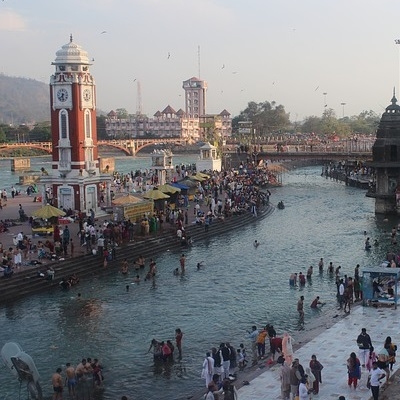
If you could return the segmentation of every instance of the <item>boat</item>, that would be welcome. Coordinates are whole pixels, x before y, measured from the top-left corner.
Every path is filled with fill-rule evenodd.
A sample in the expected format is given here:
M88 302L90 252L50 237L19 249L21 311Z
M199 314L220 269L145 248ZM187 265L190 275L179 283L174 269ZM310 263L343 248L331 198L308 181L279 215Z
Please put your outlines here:
M278 209L284 209L285 207L284 203L282 202L284 201L280 201L277 206Z
M14 342L7 342L1 350L1 356L5 365L16 378L22 383L26 383L28 392L33 400L43 400L42 391L39 380L40 376L33 360L29 354L25 353L19 344Z

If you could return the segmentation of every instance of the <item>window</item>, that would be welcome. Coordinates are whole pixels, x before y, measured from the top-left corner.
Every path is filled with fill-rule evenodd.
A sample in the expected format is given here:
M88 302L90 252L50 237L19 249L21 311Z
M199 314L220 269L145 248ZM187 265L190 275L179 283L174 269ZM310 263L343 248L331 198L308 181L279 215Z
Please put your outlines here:
M67 117L68 115L66 110L61 110L59 116L59 127L61 139L67 139L68 137L68 124Z
M86 110L85 113L85 137L87 138L91 138L91 117L90 110Z

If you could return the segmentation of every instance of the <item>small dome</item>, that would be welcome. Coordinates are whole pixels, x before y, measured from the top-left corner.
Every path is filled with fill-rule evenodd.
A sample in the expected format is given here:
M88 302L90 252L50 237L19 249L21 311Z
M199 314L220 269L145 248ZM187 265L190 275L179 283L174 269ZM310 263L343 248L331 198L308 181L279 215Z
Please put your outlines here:
M56 65L61 64L77 64L90 65L88 55L88 53L84 50L80 46L73 42L72 35L70 36L70 42L62 46L62 48L56 52L56 59L52 64Z

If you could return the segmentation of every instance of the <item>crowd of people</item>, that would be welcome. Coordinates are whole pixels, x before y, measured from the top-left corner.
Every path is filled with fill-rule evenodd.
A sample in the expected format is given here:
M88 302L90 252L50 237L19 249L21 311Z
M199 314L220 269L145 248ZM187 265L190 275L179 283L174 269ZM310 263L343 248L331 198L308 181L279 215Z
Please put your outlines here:
M64 387L67 387L69 396L73 398L77 398L77 388L81 381L83 382L91 384L93 388L102 386L104 381L103 368L97 358L92 359L88 357L89 358L83 358L79 364L75 367L70 363L67 363L64 371L60 367L56 369L56 371L52 376L53 396L52 400L62 400L62 398Z

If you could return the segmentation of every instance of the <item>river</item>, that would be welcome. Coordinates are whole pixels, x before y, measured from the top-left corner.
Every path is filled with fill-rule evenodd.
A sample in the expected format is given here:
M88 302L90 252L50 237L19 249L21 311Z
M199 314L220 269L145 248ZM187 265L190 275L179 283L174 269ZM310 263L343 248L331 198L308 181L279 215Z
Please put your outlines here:
M77 364L82 357L98 357L105 368L105 391L100 399L115 400L123 395L151 400L184 398L203 388L204 382L200 377L201 367L205 352L222 341L230 341L236 348L242 341L250 348L245 332L253 325L273 323L279 334L288 329L295 338L299 327L296 303L302 293L305 297L305 326L320 323L337 312L335 300L336 287L327 274L319 275L317 265L320 258L324 258L326 267L331 260L335 266L341 265L343 274L353 275L355 265L375 266L383 259L390 245L390 232L397 219L388 221L374 215L374 200L365 196L365 192L321 177L321 167L305 167L290 171L283 176L283 187L272 190L271 202L275 204L282 199L287 208L275 212L267 218L251 225L196 244L187 253L187 274L183 277L172 275L173 269L179 265L179 254L172 251L157 255L158 276L155 288L148 282L131 285L133 273L127 278L118 274L90 281L83 281L69 292L44 293L0 308L0 345L8 341L16 341L33 357L41 374L44 393L52 393L50 377L57 367L68 362ZM169 369L155 369L147 350L153 337L159 340L173 339L176 327L181 328L184 333L182 362L176 363ZM0 399L16 399L18 384L8 371L1 367L0 382ZM315 272L311 282L301 289L289 287L288 279L291 272L306 271L310 265L314 265ZM326 302L322 312L316 314L308 306L317 294ZM381 244L368 252L364 251L365 230L373 242L377 238ZM205 268L197 272L196 263L205 259ZM257 239L261 245L254 249L253 242ZM82 293L82 300L75 298L78 291ZM117 168L123 170L122 164L117 163ZM130 291L124 290L128 283Z

